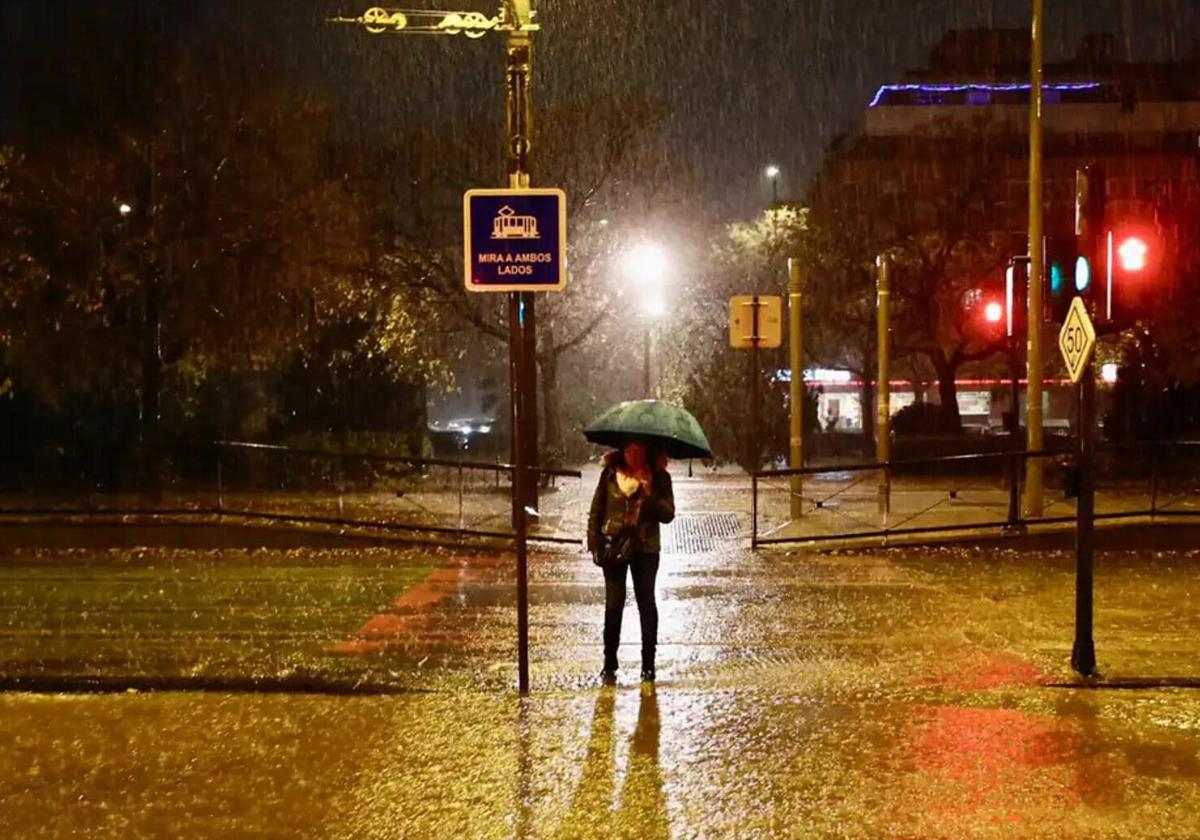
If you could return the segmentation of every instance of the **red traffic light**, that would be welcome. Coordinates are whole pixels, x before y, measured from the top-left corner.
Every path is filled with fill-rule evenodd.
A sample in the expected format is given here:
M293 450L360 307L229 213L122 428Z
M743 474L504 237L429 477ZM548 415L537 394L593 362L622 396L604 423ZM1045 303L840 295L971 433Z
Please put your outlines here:
M1149 246L1142 238L1135 236L1129 236L1122 240L1116 249L1120 267L1124 272L1140 272L1146 269L1148 262Z
M1004 317L1004 306L1000 303L996 301L989 301L984 308L984 317L987 322L991 324L999 324Z

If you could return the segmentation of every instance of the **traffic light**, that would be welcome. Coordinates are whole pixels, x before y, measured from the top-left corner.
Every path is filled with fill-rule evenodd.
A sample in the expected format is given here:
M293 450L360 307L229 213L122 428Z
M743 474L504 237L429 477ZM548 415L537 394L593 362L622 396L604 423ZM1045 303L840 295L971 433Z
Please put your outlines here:
M1107 319L1124 321L1134 318L1144 308L1145 300L1160 273L1163 247L1160 238L1149 225L1132 225L1125 223L1107 232L1106 247L1110 269L1104 302Z
M1147 268L1149 247L1144 240L1136 236L1129 236L1122 240L1120 244L1116 246L1117 264L1122 271L1129 274L1141 273Z
M1100 320L1108 320L1109 283L1111 279L1108 245L1106 172L1102 165L1093 164L1076 170L1076 211L1075 215L1076 255L1074 274L1075 294L1084 298L1093 317Z
M1018 256L1010 259L1006 271L1004 314L1005 318L1005 334L1011 338L1027 334L1028 284L1030 261L1028 256Z
M1078 253L1075 237L1048 236L1045 240L1044 317L1050 323L1061 324L1065 318L1073 298L1076 294L1076 266Z

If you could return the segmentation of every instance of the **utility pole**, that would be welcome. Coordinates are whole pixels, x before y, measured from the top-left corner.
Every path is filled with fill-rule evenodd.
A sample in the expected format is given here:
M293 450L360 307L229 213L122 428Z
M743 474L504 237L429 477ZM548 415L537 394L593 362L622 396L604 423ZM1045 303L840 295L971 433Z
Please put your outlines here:
M878 493L878 509L886 529L890 504L890 470L886 465L890 459L890 258L882 254L877 260L878 271L877 282L877 345L878 355L877 378L876 460L880 467Z
M790 400L789 457L791 469L802 469L804 460L803 449L803 420L805 404L805 390L803 378L802 313L803 279L799 260L791 257L788 261L789 277L789 291L788 306L789 328ZM803 479L802 475L793 475L791 479L790 496L790 516L793 521L801 518L803 511L802 499Z
M1026 461L1024 510L1026 519L1040 517L1043 512L1043 459L1036 456L1043 449L1043 382L1044 376L1042 332L1045 267L1044 238L1043 161L1043 142L1042 121L1044 100L1043 93L1044 0L1033 0L1030 103L1029 226L1028 336L1026 410L1027 450L1035 455Z

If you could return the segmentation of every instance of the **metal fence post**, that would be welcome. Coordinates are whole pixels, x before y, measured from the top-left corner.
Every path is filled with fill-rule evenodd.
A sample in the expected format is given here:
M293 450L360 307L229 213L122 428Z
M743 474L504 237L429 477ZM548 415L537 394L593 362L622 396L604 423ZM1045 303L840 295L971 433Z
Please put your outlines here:
M1018 453L1014 453L1006 459L1009 475L1009 504L1007 528L1011 530L1020 527L1020 504L1019 499L1020 493L1021 457Z
M889 526L892 488L890 462L883 467L883 495L882 500L883 504L882 517L883 530L887 531Z
M464 526L464 489L463 484L464 472L460 456L460 461L458 465L458 511L459 533L459 541L462 542L464 536L463 532Z
M757 470L751 472L752 488L752 520L751 543L751 548L756 549L757 545L758 507L758 479Z
M334 461L335 473L334 478L337 489L338 497L338 512L339 518L344 518L344 503L343 480L344 471L342 460L345 456L339 452L335 457Z
M1157 509L1158 481L1158 473L1159 459L1156 447L1149 447L1150 455L1151 481L1151 499L1150 514L1152 523L1156 517Z

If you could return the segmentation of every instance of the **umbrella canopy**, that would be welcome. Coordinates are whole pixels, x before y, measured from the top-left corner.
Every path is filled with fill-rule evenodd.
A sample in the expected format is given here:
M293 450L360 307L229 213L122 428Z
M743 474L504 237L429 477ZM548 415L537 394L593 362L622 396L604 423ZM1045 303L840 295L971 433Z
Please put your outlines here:
M592 443L620 448L632 440L643 440L663 448L669 457L677 459L690 458L712 458L711 448L700 425L690 413L679 407L655 400L641 400L624 402L609 408L585 428L584 437Z

